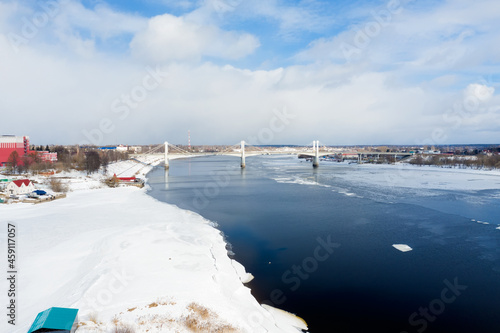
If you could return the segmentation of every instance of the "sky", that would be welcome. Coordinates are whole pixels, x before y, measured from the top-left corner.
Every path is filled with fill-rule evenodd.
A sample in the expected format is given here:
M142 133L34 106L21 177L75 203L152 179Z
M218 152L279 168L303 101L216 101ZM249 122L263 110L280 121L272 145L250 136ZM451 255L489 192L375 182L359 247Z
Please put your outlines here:
M170 143L187 144L189 130L192 145L215 144L235 144L243 140L250 144L312 144L313 139L327 145L370 145L403 144L407 145L500 144L500 2L496 0L456 0L442 1L420 0L356 1L292 0L169 0L121 1L80 0L18 1L0 0L0 134L28 135L33 144L93 144L97 145Z

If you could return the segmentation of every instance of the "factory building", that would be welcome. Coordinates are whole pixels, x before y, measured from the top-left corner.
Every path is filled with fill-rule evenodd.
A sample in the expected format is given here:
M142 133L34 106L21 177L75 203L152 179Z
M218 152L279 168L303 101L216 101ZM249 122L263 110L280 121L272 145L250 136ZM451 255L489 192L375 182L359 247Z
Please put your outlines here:
M17 151L20 157L24 156L24 155L29 153L29 137L25 136L3 135L0 138L0 166L4 166L7 164L9 157L13 151Z

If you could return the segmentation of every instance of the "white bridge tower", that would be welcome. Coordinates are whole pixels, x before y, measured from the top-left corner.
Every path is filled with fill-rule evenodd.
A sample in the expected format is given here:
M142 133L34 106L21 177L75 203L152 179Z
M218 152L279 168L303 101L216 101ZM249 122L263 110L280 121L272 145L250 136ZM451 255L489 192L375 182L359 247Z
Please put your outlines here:
M241 141L241 168L245 168L246 167L245 156L245 141Z
M165 169L169 169L168 151L168 142L165 142L164 145L165 145L165 149L163 150L165 150L164 155L165 162L164 166L165 164Z
M313 162L313 167L316 168L319 166L319 141L313 141L313 149L314 153Z

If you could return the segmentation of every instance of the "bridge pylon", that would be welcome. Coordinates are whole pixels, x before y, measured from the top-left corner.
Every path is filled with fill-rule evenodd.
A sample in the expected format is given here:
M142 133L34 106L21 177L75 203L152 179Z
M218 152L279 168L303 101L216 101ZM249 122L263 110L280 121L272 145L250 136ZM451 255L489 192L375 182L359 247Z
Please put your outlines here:
M313 149L314 153L313 162L313 167L316 168L319 166L319 141L313 141Z
M165 161L165 169L168 170L169 168L168 151L168 142L166 142L164 143L165 147L164 157Z
M241 141L241 167L242 169L246 167L245 154L245 141Z

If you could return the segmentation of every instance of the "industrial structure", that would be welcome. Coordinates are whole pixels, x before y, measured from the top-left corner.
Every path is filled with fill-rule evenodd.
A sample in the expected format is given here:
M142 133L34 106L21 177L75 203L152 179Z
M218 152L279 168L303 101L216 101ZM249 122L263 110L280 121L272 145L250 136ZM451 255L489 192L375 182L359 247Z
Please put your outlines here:
M7 165L10 155L16 150L20 158L21 157L32 153L36 153L40 160L46 162L57 162L57 152L41 151L30 151L30 142L28 136L2 135L0 138L0 167Z
M49 162L57 162L57 152L41 151L36 151L37 155L39 156L42 161Z
M6 166L8 161L9 157L13 151L17 151L18 155L21 157L30 152L29 147L29 137L25 136L3 135L0 138L0 166Z

